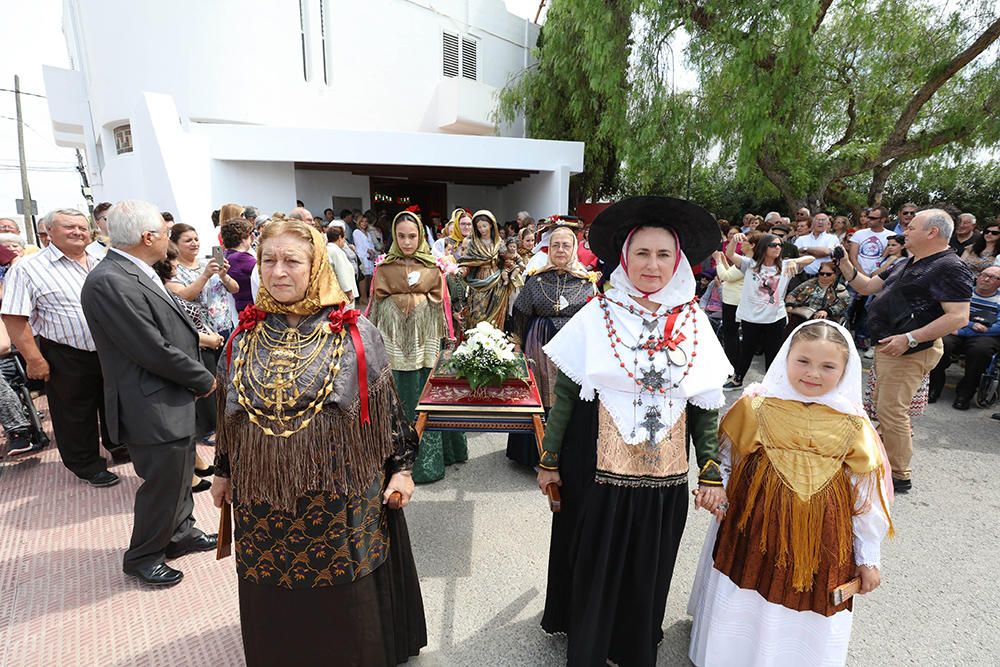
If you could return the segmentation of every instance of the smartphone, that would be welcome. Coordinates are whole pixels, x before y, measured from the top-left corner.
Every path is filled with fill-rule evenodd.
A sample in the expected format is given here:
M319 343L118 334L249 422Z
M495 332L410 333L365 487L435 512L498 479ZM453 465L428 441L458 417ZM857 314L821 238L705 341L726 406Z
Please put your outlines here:
M221 266L223 266L225 260L224 255L224 249L219 246L214 246L212 249L212 259Z

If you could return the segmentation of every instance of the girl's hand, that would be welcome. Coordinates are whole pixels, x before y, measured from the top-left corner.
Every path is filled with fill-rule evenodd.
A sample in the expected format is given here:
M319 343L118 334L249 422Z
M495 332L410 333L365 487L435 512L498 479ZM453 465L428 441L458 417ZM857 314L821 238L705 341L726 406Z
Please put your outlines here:
M861 578L861 588L860 593L865 594L875 590L881 584L880 573L878 567L857 566L855 574Z

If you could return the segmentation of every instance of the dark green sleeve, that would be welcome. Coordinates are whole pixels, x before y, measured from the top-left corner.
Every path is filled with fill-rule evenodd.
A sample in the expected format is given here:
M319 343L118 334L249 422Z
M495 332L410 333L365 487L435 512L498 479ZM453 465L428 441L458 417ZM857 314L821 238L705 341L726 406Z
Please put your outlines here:
M713 486L722 486L722 479L720 465L718 434L718 421L719 413L718 409L706 410L688 402L687 409L687 428L693 442L699 473L699 484Z
M572 416L575 404L579 401L580 387L561 371L558 372L554 388L554 401L547 415L542 455L538 467L556 471L559 467L559 457L566 431Z

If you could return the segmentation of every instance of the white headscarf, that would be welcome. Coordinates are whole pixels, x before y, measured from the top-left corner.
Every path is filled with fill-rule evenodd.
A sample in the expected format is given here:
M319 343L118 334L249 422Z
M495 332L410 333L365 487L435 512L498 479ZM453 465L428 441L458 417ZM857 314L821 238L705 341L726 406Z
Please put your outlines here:
M693 364L687 376L681 379L687 366L672 366L666 361L666 352L657 352L651 361L646 351L634 355L625 345L632 345L649 334L641 314L629 311L628 304L645 311L629 295L643 296L662 305L655 313L660 333L665 324L664 315L674 307L693 302L696 282L687 258L680 252L673 277L663 288L649 295L643 294L629 279L621 265L611 275L612 288L604 301L617 334L623 340L615 345L623 361L619 362L612 352L600 299L593 299L570 320L543 349L556 366L581 387L581 400L593 400L596 394L613 418L621 436L629 444L638 444L647 440L661 441L684 412L688 402L705 409L721 408L726 401L721 387L733 370L707 316L695 302L684 309L675 322L675 331L685 335L679 346ZM628 374L636 363L634 375L642 375L651 368L666 369L665 379L670 384L680 382L664 396L643 391ZM663 427L654 434L648 433L643 425L646 408L651 405L660 408ZM644 405L638 408L633 402L641 395ZM622 255L627 251L627 240ZM620 367L626 361L628 368Z
M799 325L786 339L761 382L752 384L744 389L744 395L770 397L807 403L819 403L839 412L867 418L863 405L862 392L862 364L849 331L839 324L825 320L810 320ZM829 392L819 397L808 397L797 391L791 384L788 378L788 357L792 341L796 333L805 327L818 325L822 323L834 327L843 337L849 348L847 363L844 374L837 386Z

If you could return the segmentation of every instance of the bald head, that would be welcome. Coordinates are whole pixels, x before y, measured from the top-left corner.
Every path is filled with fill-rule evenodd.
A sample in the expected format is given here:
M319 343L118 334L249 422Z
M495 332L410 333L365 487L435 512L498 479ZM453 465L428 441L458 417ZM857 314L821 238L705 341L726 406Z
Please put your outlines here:
M288 214L287 218L303 221L312 224L314 219L314 218L310 211L303 207L296 207Z

